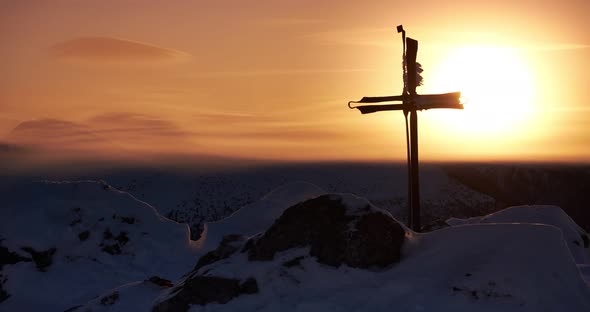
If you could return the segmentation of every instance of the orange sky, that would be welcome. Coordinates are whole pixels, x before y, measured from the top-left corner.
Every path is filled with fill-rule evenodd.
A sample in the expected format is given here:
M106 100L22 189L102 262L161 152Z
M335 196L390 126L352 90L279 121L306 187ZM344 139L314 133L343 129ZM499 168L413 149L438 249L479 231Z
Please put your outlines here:
M371 95L392 95L401 93L401 40L394 27L402 23L410 36L420 41L418 59L423 65L425 82L419 93L472 90L464 111L427 111L420 114L420 158L426 160L549 160L590 161L590 91L589 85L590 53L590 2L585 0L545 1L217 1L17 1L0 1L0 69L0 141L43 147L51 153L68 150L90 155L204 154L252 158L320 160L406 159L403 115L397 111L363 116L345 107L348 101Z

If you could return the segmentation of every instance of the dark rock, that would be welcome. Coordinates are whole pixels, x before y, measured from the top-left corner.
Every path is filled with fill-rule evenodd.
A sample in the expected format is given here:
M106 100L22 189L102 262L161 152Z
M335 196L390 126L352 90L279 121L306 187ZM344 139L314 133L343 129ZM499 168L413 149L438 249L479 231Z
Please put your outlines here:
M196 271L202 267L227 258L239 250L240 248L247 239L246 237L241 235L235 234L231 234L223 237L223 238L219 246L214 250L202 256L199 260L193 271Z
M251 239L248 239L244 245L244 246L240 252L243 253L248 251L254 246L255 240L253 238L249 238Z
M303 258L304 260L304 256L300 256L292 259L283 263L282 266L290 268L288 267L300 266L300 263Z
M590 246L590 240L587 234L585 233L580 233L581 238L584 244L584 248L589 248Z
M113 234L111 232L109 228L107 228L103 233L103 239L108 240L108 239L112 239L113 238Z
M78 234L78 236L80 241L85 241L89 238L90 232L88 231L84 231Z
M121 249L119 245L117 244L113 244L111 245L103 245L101 249L103 251L108 253L112 255L117 255L121 254Z
M245 282L241 284L240 289L240 293L245 294L253 294L258 293L259 289L258 288L257 281L253 278L248 278Z
M391 217L381 213L375 212L361 216L356 225L356 230L351 232L346 243L345 256L344 262L349 266L353 267L366 268L372 266L384 267L399 261L401 257L401 248L405 239L405 232L398 222Z
M127 232L123 231L118 236L114 238L121 246L125 245L129 240L129 238L127 234Z
M7 279L0 274L0 303L4 301L10 297L10 295L4 290L3 286Z
M118 301L119 297L119 293L116 291L114 291L114 292L107 296L101 298L100 300L100 304L104 306L112 305Z
M437 219L429 222L429 223L422 226L420 232L430 232L436 230L437 230L448 227L450 226L446 223L446 219Z
M272 260L276 253L292 248L310 246L310 255L316 257L318 262L333 266L344 264L352 267L367 268L373 266L384 267L399 261L401 254L401 250L405 237L405 231L397 221L387 214L370 210L367 205L364 213L357 215L346 215L346 208L338 195L323 195L288 208L283 214L254 244L248 252L248 258L252 261Z
M173 283L169 280L156 276L152 276L146 281L148 281L159 286L167 288L173 287Z
M77 310L82 307L84 306L82 305L78 305L71 307L63 311L66 312L72 312Z
M101 250L108 253L112 255L118 255L122 253L122 248L129 240L129 236L128 238L127 232L123 231L121 232L115 237L112 233L108 227L103 233L103 242L99 245L102 247ZM112 240L115 242L104 242L106 241L110 241Z
M203 305L210 303L218 303L223 304L242 294L250 294L258 292L258 287L255 279L249 278L242 285L238 279L229 279L220 277L204 276L197 275L189 278L171 292L173 295L163 301L156 303L152 310L154 312L188 311L190 305L194 304Z
M15 264L19 262L29 262L32 260L29 258L23 257L16 253L9 250L6 247L0 246L0 270L2 269L4 265L9 264Z
M122 223L133 224L137 221L136 220L134 217L120 217L120 220Z
M56 248L51 248L45 251L37 251L30 247L22 247L21 249L31 255L32 259L36 266L39 271L46 272L47 268L52 264L52 260L53 256L57 250Z
M347 225L354 218L345 216L345 208L339 200L335 201L328 196L322 196L303 202L289 208L275 222L254 244L248 253L249 260L272 260L275 253L289 249L311 245L311 254L318 257L319 262L335 265L342 263L344 252L344 240L340 235L346 231Z

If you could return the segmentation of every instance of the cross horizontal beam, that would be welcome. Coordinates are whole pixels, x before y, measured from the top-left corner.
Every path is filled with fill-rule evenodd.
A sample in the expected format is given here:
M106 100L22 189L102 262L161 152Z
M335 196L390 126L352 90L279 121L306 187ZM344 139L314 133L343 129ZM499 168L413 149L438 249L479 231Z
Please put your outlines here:
M368 97L364 97L359 101L356 103L371 103L388 102L399 101L403 101L403 97L404 96L401 95L397 96L388 96Z
M463 104L460 103L461 92L454 92L450 93L407 96L404 100L404 96L391 96L369 97L364 97L359 101L351 101L348 105L352 108L357 108L363 114L367 114L382 111L387 111L404 110L408 111L415 110L423 110L439 108L456 109L464 109ZM389 102L391 101L402 101L405 103L399 104L362 105L354 107L350 106L350 103L372 103Z

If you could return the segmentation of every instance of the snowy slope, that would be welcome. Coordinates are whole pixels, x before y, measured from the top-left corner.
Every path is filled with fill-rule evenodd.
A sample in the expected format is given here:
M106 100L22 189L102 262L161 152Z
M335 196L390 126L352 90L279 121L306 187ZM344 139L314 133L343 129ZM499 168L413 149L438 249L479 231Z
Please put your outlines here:
M544 224L554 226L560 229L563 234L565 241L573 256L577 264L590 264L590 242L587 233L570 218L560 207L547 205L526 205L520 206L510 207L495 213L477 218L465 219L452 218L446 221L451 225L456 226L465 224L488 223L521 223Z
M272 261L249 261L247 254L238 252L223 260L198 268L196 274L242 280L253 278L257 281L258 293L238 296L225 304L192 305L190 311L449 311L590 311L590 291L583 279L567 241L568 234L562 231L563 225L571 226L561 213L555 211L543 217L546 223L559 225L531 224L531 219L520 218L520 224L510 209L481 219L493 220L503 215L502 223L478 224L457 226L422 234L408 232L401 262L384 269L370 270L351 268L346 266L334 267L318 263L315 258L309 256L309 248L293 248L277 254ZM106 291L78 310L89 308L94 311L129 311L129 306L143 312L153 303L170 295L168 290L158 291L144 281ZM210 238L244 230L243 234L251 235L259 230L242 227L252 215L275 216L287 205L281 205L280 196L270 196L274 204L252 205L249 213L235 214L226 222L219 222ZM318 190L298 184L274 194L289 194L291 200L300 191L303 199ZM268 224L264 218L258 225ZM111 300L115 292L118 300ZM185 277L174 283L181 284ZM355 202L345 202L349 206Z
M125 191L155 207L162 216L190 225L192 239L198 239L204 223L223 219L244 206L254 203L279 185L283 185L296 181L307 181L330 193L352 193L368 199L380 207L387 210L400 220L405 220L407 211L407 171L404 165L394 164L309 164L305 165L287 165L241 170L214 172L204 172L187 170L183 172L149 169L124 171L107 174L89 174L83 178L104 180L118 189ZM486 214L495 211L495 200L491 197L475 191L451 178L438 166L428 164L421 167L421 193L424 225L439 219L443 221L451 216L464 217Z
M334 268L319 264L313 258L307 257L307 250L295 249L283 253L270 262L248 262L245 254L238 253L230 259L202 269L207 275L243 279L254 277L260 290L258 294L241 296L225 304L210 304L206 306L192 306L191 311L389 311L513 311L588 311L590 307L590 293L573 261L558 229L549 226L521 224L505 224L501 225L478 225L444 229L409 239L404 258L400 263L383 271L370 271L346 267ZM286 268L282 263L300 256L305 257L296 268Z
M0 245L5 251L22 260L3 263L2 274L4 279L2 287L10 297L0 304L1 311L38 310L59 311L87 301L104 290L132 281L143 280L155 275L170 279L175 279L192 267L196 259L197 251L189 237L188 226L164 219L149 205L136 199L127 193L118 191L103 182L84 181L80 182L42 182L21 184L3 188L0 194L2 201L0 212Z
M247 236L252 236L264 231L282 214L284 210L300 202L326 193L318 187L312 184L304 182L295 182L280 187L266 195L260 200L252 204L243 207L233 214L222 220L215 222L210 222L205 224L203 234L198 243L202 248L202 253L206 252L217 247L224 236L232 234L239 234Z

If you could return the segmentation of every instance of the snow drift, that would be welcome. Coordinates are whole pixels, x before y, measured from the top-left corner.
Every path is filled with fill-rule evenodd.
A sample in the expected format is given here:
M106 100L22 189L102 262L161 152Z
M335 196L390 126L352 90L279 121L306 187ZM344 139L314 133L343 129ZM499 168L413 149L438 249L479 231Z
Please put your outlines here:
M510 207L495 213L480 217L465 219L452 218L446 221L448 224L454 226L479 223L483 224L500 223L519 223L542 224L554 226L561 230L563 237L577 264L586 264L590 265L590 241L586 232L571 219L560 207L547 205L526 205L524 206L518 206Z
M0 243L13 259L30 259L4 264L0 281L10 297L0 304L0 310L62 310L69 307L76 311L149 311L178 292L199 297L202 303L188 306L191 311L466 311L590 311L590 290L582 277L579 264L588 262L585 234L560 208L535 208L535 213L513 208L469 221L453 220L454 226L424 234L414 233L403 226L404 235L400 258L388 265L351 267L345 263L323 263L320 257L312 255L313 240L302 240L292 245L284 245L272 253L272 257L250 258L247 246L266 236L271 237L278 220L301 202L326 194L320 188L304 183L288 185L271 193L260 201L245 207L224 220L207 224L207 231L196 247L190 241L187 227L162 218L150 206L99 182L38 183L4 192L0 234L4 240ZM372 212L381 211L363 199L350 195L326 195L340 200L348 216L356 216L358 211ZM229 248L211 261L198 261L196 256L221 248ZM52 261L41 270L34 260L33 252L42 253ZM203 299L213 289L229 290ZM354 238L354 222L344 233ZM383 218L396 221L387 213L378 213Z
M30 310L62 310L90 299L102 291L131 281L144 280L156 274L173 280L189 270L196 259L196 249L192 247L187 226L163 218L149 205L124 192L117 191L104 182L85 181L81 182L42 182L22 184L3 189L1 195L3 201L0 211L0 244L5 252L21 260L12 264L4 262L2 287L8 296L0 305L0 310L7 311Z
M208 251L217 247L225 235L232 234L238 234L247 236L251 236L259 233L267 229L283 212L287 208L305 200L325 194L325 191L314 185L306 182L294 182L280 187L271 192L254 203L243 207L233 214L226 218L217 222L211 222L205 223L204 230L198 242L204 252Z

